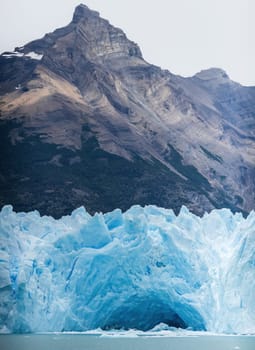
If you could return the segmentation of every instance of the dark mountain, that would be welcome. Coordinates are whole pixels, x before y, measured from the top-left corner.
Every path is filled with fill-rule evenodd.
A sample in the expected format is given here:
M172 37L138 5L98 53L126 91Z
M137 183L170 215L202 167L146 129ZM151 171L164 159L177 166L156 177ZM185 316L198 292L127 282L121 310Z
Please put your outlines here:
M255 88L242 86L230 80L225 72L215 68L203 71L190 78L181 78L146 62L138 46L127 38L123 31L114 27L84 5L76 7L72 23L11 52L5 52L0 57L0 138L1 142L0 171L0 205L11 203L17 211L37 209L43 214L50 214L58 217L83 204L90 211L109 211L117 207L126 209L133 204L153 204L178 210L184 204L194 212L199 214L216 207L228 207L234 210L247 212L254 208L255 178Z

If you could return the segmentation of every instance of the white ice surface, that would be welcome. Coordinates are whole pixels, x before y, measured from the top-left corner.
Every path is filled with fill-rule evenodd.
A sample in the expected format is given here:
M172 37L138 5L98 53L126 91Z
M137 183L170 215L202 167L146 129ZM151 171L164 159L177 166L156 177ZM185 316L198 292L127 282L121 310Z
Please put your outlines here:
M227 209L215 210L201 218L191 214L184 206L177 217L172 211L152 206L141 207L136 205L124 213L117 209L110 213L90 216L84 208L77 209L70 215L58 220L45 216L41 217L37 211L26 213L14 213L11 206L5 206L0 213L0 328L4 332L39 332L84 331L99 328L111 329L115 328L148 330L160 323L167 323L173 326L213 332L250 334L255 332L255 215L253 211L246 220L241 214L233 214Z

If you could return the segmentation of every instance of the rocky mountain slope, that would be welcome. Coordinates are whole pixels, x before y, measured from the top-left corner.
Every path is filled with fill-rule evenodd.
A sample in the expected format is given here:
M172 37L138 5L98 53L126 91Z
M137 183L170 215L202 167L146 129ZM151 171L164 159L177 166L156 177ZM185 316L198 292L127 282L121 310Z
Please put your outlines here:
M242 86L230 80L225 72L215 68L203 71L190 78L181 78L146 62L138 46L129 40L124 33L84 5L80 5L76 8L70 24L11 52L5 52L0 57L0 148L0 205L11 203L17 211L37 209L43 214L50 214L58 217L81 205L85 205L88 211L109 211L117 207L126 209L133 204L153 204L178 210L184 204L195 213L200 214L215 207L228 207L234 210L247 212L255 207L255 88Z

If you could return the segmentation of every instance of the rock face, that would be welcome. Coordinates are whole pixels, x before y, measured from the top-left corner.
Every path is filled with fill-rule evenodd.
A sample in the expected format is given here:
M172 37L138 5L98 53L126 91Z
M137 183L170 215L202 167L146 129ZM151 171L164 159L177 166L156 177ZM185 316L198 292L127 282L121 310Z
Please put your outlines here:
M255 88L242 86L230 80L225 72L215 68L203 71L190 78L181 78L146 62L143 58L139 47L128 39L124 33L84 5L79 5L76 9L71 24L11 52L3 53L0 57L0 140L1 144L0 175L0 206L11 202L16 210L39 209L42 214L50 214L58 217L81 205L85 206L89 212L112 210L117 207L126 209L133 204L155 204L177 210L184 204L193 212L200 214L215 207L226 207L247 212L254 208L255 178Z
M82 206L58 221L46 216L41 217L37 211L26 213L14 213L11 206L5 206L0 212L0 227L2 235L0 242L1 261L0 268L0 332L22 333L75 331L79 332L99 328L107 330L118 329L137 329L146 331L155 326L159 330L168 326L221 333L238 334L255 334L255 306L254 302L255 274L254 264L255 212L250 213L246 220L240 213L232 214L229 209L214 210L200 218L190 213L184 206L176 217L172 210L159 208L155 206L134 206L124 213L117 209L110 213L89 215Z

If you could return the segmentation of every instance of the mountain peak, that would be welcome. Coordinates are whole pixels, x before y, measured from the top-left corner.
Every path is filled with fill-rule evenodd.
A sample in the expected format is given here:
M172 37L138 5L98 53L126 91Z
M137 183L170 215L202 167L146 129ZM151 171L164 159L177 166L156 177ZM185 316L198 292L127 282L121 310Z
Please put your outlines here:
M130 61L134 62L138 61L144 63L141 51L138 45L128 39L122 30L113 26L105 19L100 17L99 13L90 9L85 4L80 4L75 9L71 23L64 27L56 29L54 32L46 34L43 38L31 42L21 48L18 48L18 52L27 54L31 52L34 52L43 56L43 64L53 71L71 82L83 80L84 68L89 62L92 64L104 64L108 61L116 67L118 65L122 67Z
M195 75L194 77L203 80L208 81L215 80L219 81L220 80L229 80L229 76L227 74L223 69L213 67L215 68L211 68L203 70L202 70Z
M83 18L85 18L89 16L94 16L99 17L99 12L89 9L89 7L84 4L79 4L75 9L73 16L72 23L77 23Z
M109 21L101 17L100 16L99 12L92 10L84 4L80 4L75 9L71 25L75 32L79 37L79 45L83 52L88 59L93 61L95 60L99 61L103 58L115 58L135 56L135 57L142 58L142 54L137 44L129 40L121 29L115 27L109 23Z

